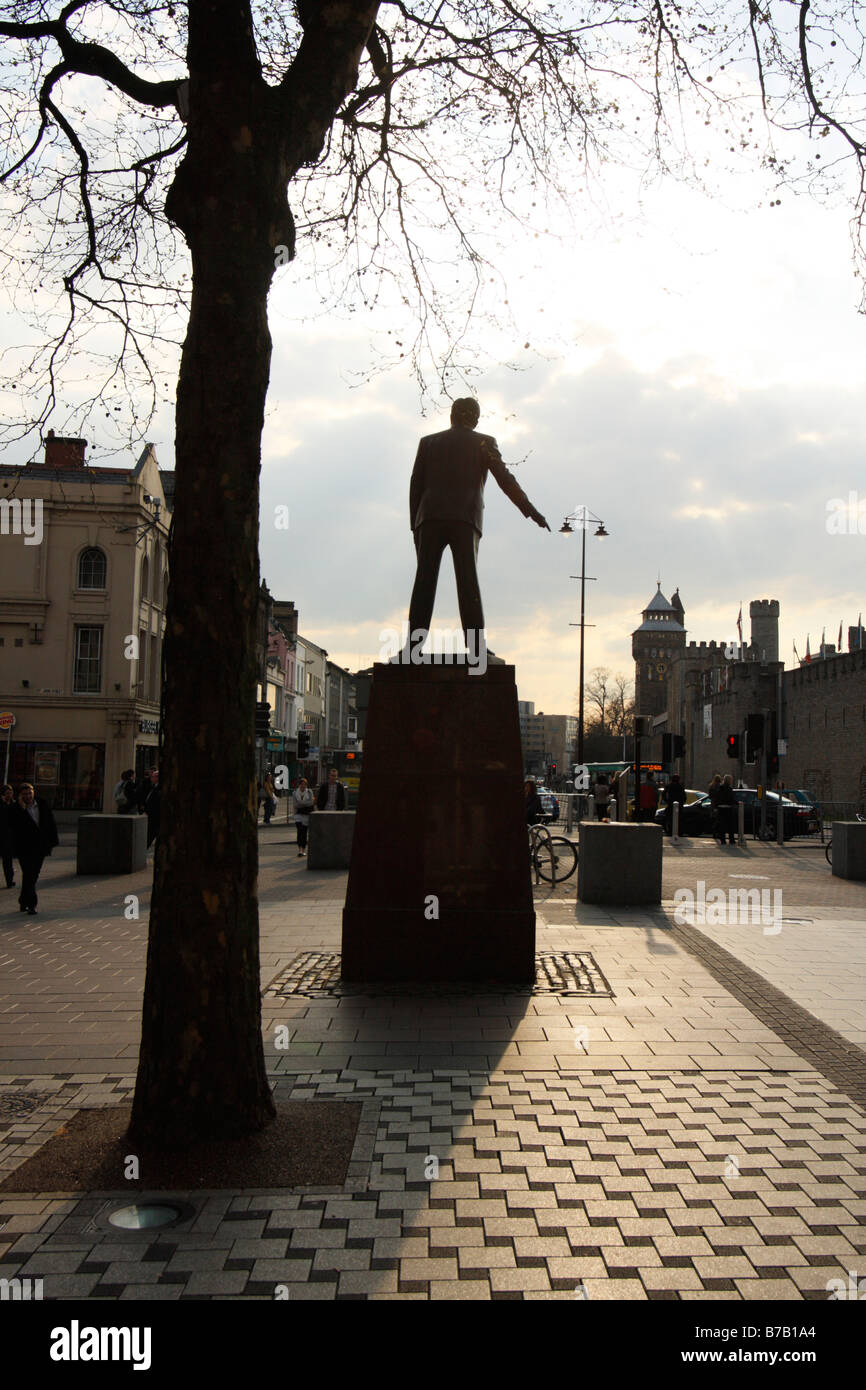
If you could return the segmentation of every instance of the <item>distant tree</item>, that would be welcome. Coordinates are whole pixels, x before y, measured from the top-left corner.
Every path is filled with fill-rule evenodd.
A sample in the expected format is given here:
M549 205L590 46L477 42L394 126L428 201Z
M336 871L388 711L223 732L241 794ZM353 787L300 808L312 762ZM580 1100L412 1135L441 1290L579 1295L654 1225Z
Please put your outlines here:
M632 735L634 728L634 683L621 673L617 673L613 678L609 707L609 732L619 735Z
M586 734L604 734L612 731L608 727L608 708L611 696L610 688L611 682L611 674L608 667L595 667L584 687L584 714ZM579 705L579 691L577 701Z
M150 922L142 1043L131 1133L156 1142L251 1132L273 1118L260 1030L254 722L260 446L272 354L266 303L274 275L299 245L367 313L382 293L405 301L416 323L400 355L441 354L444 378L459 364L459 342L489 270L472 236L471 200L481 228L543 216L545 192L558 188L573 202L587 181L617 159L663 174L689 172L683 137L695 120L724 131L732 149L765 162L774 179L799 175L755 133L755 93L775 123L827 142L799 173L807 181L849 152L861 176L854 220L863 216L862 11L839 0L671 4L668 0L483 0L147 0L17 0L0 5L7 230L2 282L17 284L17 308L33 310L32 362L21 361L21 433L55 420L63 393L74 399L62 431L103 415L145 422L144 397L163 393L174 341L184 342L176 394L176 476L165 643L161 827ZM59 323L45 300L50 286L61 289Z

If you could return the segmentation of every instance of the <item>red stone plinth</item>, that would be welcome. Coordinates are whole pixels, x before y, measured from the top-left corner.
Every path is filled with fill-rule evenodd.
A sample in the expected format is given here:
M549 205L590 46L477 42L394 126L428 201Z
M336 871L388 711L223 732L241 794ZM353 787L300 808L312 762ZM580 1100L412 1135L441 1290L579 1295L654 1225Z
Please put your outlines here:
M535 930L514 667L492 665L481 675L462 665L378 665L374 667L342 936L342 974L347 981L500 979L523 984L534 979Z

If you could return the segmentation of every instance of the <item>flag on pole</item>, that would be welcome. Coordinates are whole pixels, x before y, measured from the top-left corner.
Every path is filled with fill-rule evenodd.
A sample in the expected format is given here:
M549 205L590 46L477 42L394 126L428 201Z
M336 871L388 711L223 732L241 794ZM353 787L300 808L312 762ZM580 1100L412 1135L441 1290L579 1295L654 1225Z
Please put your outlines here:
M796 641L793 644L793 649L795 661L799 664L800 662L799 654L798 654L796 646Z
M809 636L807 633L806 653L804 659L806 663L810 663L812 658L811 659Z
M742 604L741 602L737 623L738 638L740 647L742 648L743 641L742 626Z
M840 621L837 648L837 652L842 653L843 633L843 623L841 619Z

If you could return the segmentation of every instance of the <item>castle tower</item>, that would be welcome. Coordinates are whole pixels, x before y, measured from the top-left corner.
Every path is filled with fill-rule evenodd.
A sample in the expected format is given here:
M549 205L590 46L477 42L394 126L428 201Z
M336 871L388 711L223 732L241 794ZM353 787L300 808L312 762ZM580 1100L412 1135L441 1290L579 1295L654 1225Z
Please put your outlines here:
M751 600L749 609L751 624L751 634L750 653L753 659L763 662L772 663L778 661L779 641L778 626L780 610L779 600Z
M637 714L661 714L667 707L667 688L671 664L677 652L682 651L685 646L684 610L677 590L671 602L662 594L659 581L656 593L642 613L643 623L632 633L633 653L635 664L635 706Z

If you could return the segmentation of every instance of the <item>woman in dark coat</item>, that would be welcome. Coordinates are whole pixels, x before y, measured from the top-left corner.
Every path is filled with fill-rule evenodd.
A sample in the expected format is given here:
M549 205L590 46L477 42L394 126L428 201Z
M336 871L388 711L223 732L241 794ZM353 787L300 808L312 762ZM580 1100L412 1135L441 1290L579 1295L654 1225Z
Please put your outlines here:
M24 782L19 788L17 799L10 808L10 814L13 848L21 869L22 881L19 899L20 910L35 916L37 907L36 886L45 856L50 854L59 841L56 824L50 807L44 799L36 797L32 785Z
M13 845L11 827L11 810L14 799L14 788L9 784L4 784L0 790L0 856L2 860L6 888L14 886Z
M527 825L533 825L539 822L543 816L543 805L537 792L535 782L531 780L526 780L524 787Z

